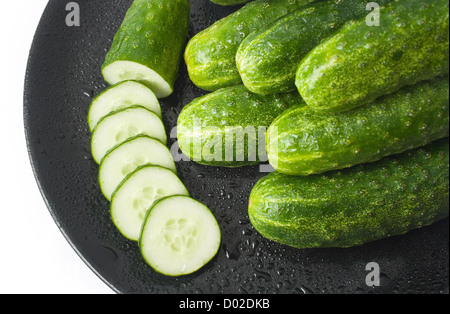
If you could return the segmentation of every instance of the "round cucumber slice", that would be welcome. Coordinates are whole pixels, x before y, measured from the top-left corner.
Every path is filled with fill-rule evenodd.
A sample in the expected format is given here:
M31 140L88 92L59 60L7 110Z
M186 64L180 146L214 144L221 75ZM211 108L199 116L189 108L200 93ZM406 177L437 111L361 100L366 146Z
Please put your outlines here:
M221 240L221 232L218 223L211 211L203 204L189 197L176 195L164 198L155 203L148 213L144 222L139 243L141 253L147 263L156 271L168 276L179 276L191 274L206 265L218 252Z
M177 169L175 163L168 147L163 144L158 140L144 135L139 135L120 144L108 152L101 162L99 170L99 181L102 192L107 199L111 200L112 194L123 180L128 175L140 166L151 164L160 166L168 169L176 173Z
M153 91L144 84L134 81L124 81L110 87L96 97L91 104L88 116L88 121L91 132L93 131L98 122L104 117L110 113L117 110L137 105L144 107L157 114L161 118L162 116L160 103Z
M150 209L154 202L164 197L172 195L189 195L185 186L173 171L159 166L150 165L146 165L138 168L123 180L112 196L110 212L113 222L120 232L127 238L134 241L138 241L140 236L142 225L147 212Z
M153 112L141 106L134 106L129 108L121 109L112 113L101 119L93 131L91 141L91 152L95 161L99 164L109 150L113 149L117 145L133 137L141 134L149 136L159 140L165 145L167 144L167 137L164 125L161 119Z

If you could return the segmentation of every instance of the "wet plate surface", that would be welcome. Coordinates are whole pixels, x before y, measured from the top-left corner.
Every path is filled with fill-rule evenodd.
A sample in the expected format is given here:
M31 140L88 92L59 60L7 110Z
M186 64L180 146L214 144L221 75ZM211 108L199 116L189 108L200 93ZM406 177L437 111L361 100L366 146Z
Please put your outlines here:
M205 267L195 274L179 278L168 278L156 273L145 264L135 243L126 240L112 224L109 213L109 204L102 196L97 182L98 167L90 155L90 135L87 123L87 113L92 98L107 87L101 76L100 66L131 0L77 0L81 8L81 27L68 27L65 23L65 1L51 0L41 20L31 51L25 86L24 112L26 133L32 164L40 188L55 222L84 261L113 289L119 293L437 293L448 292L448 272L449 224L448 219L429 227L411 232L404 236L378 241L358 248L336 249L299 250L279 245L263 238L252 228L247 215L248 197L253 186L265 174L259 172L259 166L233 170L201 166L192 162L181 161L177 163L180 177L193 197L211 208L222 229L223 241L218 255ZM165 126L169 135L176 124L177 117L182 108L194 98L204 94L189 81L186 69L182 66L174 95L162 101ZM213 5L207 0L192 1L191 36L234 10ZM381 274L381 287L366 286L366 265L371 262L379 263ZM176 138L169 138L169 147L175 143Z

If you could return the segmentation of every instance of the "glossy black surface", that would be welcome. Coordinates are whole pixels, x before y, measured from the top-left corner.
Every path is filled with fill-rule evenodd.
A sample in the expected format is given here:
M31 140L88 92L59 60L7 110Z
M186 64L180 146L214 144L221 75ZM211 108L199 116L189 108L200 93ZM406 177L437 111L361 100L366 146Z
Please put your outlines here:
M170 278L157 274L144 263L136 244L125 239L114 227L109 216L109 203L102 197L97 180L98 168L90 154L90 135L87 123L87 113L92 98L107 87L100 73L100 66L131 0L78 0L81 10L81 27L68 27L65 22L65 1L51 0L43 16L30 52L29 66L26 75L24 109L25 128L32 166L38 183L52 216L67 239L80 256L111 288L121 293L448 293L449 241L449 223L448 219L429 227L411 232L407 235L379 241L358 248L299 250L277 244L263 238L252 228L247 215L248 196L254 184L263 176L258 167L250 167L232 170L201 166L192 162L181 162L177 164L180 176L193 197L210 207L220 224L223 235L223 242L218 255L202 270L192 275L179 278ZM189 81L185 68L182 66L174 95L162 101L164 120L169 135L176 122L180 109L194 98L204 94ZM192 1L191 36L237 8L220 8L206 0ZM364 269L369 261L378 263L381 270L381 287L368 287L365 282L368 272ZM169 147L177 140L170 138Z

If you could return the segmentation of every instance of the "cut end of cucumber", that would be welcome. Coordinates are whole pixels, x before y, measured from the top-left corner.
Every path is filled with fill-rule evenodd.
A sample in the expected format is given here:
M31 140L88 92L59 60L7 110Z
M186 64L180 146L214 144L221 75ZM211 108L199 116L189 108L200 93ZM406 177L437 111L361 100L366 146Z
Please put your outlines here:
M130 61L116 61L103 68L102 73L105 80L110 84L116 84L122 81L133 80L141 82L150 88L155 94L157 98L164 98L169 96L173 91L173 89L166 80L165 80L157 73L153 70L141 64Z
M206 206L187 196L171 196L156 202L146 217L141 233L140 244L141 253L148 264L158 272L168 276L181 276L191 274L206 265L218 252L221 240L221 231L213 214Z

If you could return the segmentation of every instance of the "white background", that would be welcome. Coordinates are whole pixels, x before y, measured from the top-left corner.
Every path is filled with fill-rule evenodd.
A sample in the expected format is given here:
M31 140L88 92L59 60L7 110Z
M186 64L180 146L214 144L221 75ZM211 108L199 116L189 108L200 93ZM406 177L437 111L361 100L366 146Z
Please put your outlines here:
M31 169L25 139L23 120L23 87L28 55L34 33L48 0L0 0L0 153L0 294L113 294L114 292L89 269L70 246L54 223L39 191Z

